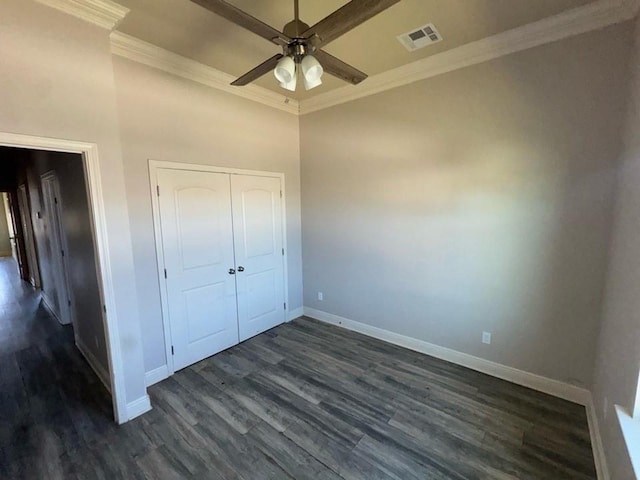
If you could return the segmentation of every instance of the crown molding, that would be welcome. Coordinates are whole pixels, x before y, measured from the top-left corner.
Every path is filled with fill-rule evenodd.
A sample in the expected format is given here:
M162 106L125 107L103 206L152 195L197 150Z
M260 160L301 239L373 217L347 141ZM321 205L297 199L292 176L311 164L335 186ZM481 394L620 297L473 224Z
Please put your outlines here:
M373 76L356 86L348 85L305 100L300 103L300 115L310 113L439 75L534 47L598 29L634 18L640 9L640 0L599 0L590 4L532 23L461 46Z
M35 0L38 2L99 26L112 31L125 17L129 13L129 9L110 0Z
M272 107L297 115L299 111L299 105L298 101L254 84L241 87L236 87L229 85L236 77L188 58L182 56L131 36L116 31L111 33L111 50L113 54L135 61L201 84Z

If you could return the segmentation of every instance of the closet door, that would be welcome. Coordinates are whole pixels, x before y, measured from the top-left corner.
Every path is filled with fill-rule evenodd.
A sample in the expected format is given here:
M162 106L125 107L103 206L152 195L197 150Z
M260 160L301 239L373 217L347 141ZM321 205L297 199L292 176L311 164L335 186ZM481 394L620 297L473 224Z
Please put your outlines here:
M166 292L173 350L174 370L178 370L238 343L238 336L231 208L229 175L209 172L163 169L158 169L158 177L160 217L164 263L166 270Z
M231 175L233 215L233 232L235 249L239 336L242 341L282 323L285 319L282 221L281 200L280 195L281 187L279 178L242 175Z

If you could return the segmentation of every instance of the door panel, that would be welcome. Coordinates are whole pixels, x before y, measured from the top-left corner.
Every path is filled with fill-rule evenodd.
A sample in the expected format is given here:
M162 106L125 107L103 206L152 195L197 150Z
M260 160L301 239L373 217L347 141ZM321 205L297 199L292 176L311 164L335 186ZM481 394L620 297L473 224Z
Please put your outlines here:
M164 169L158 169L158 176L160 216L164 262L167 272L166 287L171 339L174 349L174 370L178 370L238 343L235 275L229 275L229 269L234 267L230 187L229 175L206 172Z
M62 224L62 213L61 198L57 176L52 171L41 175L45 215L45 224L50 264L47 268L49 272L49 282L44 284L44 293L49 301L54 303L53 307L60 323L65 324L72 324L71 301L71 294L67 275L68 267L64 253L67 249L64 237L64 228Z
M280 324L285 320L282 219L280 191L281 187L279 178L242 175L231 175L235 256L238 273L236 277L238 292L238 324L240 341L244 340Z

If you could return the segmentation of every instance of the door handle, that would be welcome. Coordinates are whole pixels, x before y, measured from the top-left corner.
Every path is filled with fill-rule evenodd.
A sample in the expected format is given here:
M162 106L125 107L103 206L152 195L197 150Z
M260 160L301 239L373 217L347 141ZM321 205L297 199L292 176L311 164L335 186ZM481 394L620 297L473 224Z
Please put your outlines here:
M228 272L228 273L232 275L236 273L236 270L232 268L230 268Z
M239 271L237 272L243 272L245 270L243 266L239 266L237 270Z

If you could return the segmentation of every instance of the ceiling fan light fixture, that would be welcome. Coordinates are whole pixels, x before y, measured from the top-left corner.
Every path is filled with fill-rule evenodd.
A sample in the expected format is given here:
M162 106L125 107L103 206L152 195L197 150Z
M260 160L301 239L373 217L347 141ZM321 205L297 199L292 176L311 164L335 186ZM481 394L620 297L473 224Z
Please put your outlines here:
M283 56L278 62L274 70L274 75L280 83L282 87L283 84L290 84L293 80L294 84L294 89L295 91L296 68L295 62L292 58L288 56Z
M322 84L322 82L321 78L318 78L314 80L308 80L304 75L303 77L303 81L305 90L310 90Z
M310 55L306 55L301 62L301 67L303 75L306 81L313 83L320 81L324 71L322 66L314 56Z
M294 72L294 74L290 81L288 82L280 82L280 87L293 92L296 90L297 80L297 76Z

